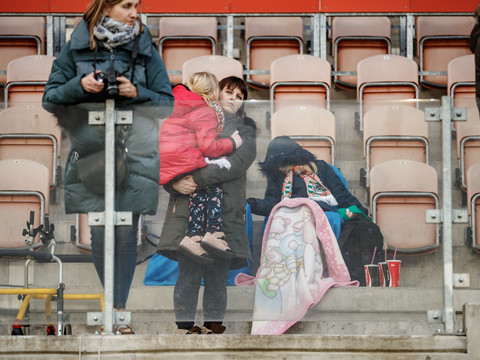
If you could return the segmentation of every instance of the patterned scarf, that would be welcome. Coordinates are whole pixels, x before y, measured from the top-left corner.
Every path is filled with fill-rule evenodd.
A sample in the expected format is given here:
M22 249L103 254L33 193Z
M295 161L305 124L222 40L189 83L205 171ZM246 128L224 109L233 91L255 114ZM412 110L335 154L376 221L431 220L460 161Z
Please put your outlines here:
M139 32L140 24L137 19L133 27L117 21L105 16L102 22L99 21L96 26L94 32L95 37L103 43L108 49L112 49L126 44L131 41L136 37Z
M285 177L282 189L282 199L291 198L292 194L293 180L293 175L299 175L304 181L306 186L308 197L313 200L324 202L332 206L339 206L336 200L329 190L325 187L315 172L313 172L308 166L302 165L291 167Z
M219 104L215 101L212 101L212 107L215 111L217 116L217 139L223 130L225 118L223 110Z

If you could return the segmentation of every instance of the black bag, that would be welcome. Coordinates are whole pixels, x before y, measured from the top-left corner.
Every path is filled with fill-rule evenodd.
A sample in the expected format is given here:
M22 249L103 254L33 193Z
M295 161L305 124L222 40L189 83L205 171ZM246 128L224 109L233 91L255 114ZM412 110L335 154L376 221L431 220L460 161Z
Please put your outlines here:
M377 262L385 261L385 254L383 240L383 236L378 226L373 222L360 214L356 214L350 219L345 221L342 225L338 243L346 265L349 271L352 280L358 280L361 286L366 286L364 265L371 263L374 252L375 251L374 265L379 263Z
M105 190L105 150L90 154L81 158L76 161L77 169L80 180L87 189L97 194L104 194ZM129 172L128 160L127 157L126 150L123 144L118 143L115 147L115 182L117 187L121 185L128 176Z

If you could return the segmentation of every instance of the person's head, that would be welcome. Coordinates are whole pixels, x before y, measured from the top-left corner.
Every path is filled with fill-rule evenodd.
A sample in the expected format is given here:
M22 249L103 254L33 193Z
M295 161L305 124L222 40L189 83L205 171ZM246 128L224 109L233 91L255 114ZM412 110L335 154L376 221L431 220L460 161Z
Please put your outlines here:
M480 21L480 4L479 4L476 9L475 12L475 14L474 14L477 19L477 21Z
M207 103L210 107L212 104L212 100L217 100L219 92L219 87L217 78L213 74L206 72L198 72L190 75L187 80L185 84L189 89L191 91L201 96Z
M141 27L139 33L143 32L143 25L141 21L138 8L141 4L141 0L93 0L84 14L83 17L88 26L91 38L91 48L95 48L94 32L96 24L102 21L107 16L114 20L132 27L137 19Z
M235 114L239 116L243 116L244 112L244 100L247 100L248 95L248 91L247 86L243 79L235 76L230 76L223 79L219 82L220 89L220 93L219 100L221 106L225 113L231 115Z

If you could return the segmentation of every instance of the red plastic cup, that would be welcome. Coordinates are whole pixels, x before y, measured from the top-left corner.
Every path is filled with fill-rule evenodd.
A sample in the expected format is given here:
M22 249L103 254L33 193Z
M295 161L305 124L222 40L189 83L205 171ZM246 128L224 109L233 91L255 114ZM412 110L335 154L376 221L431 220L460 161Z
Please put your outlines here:
M401 264L401 260L387 260L388 269L390 274L390 279L389 286L392 287L399 287L400 272Z
M379 265L370 264L368 265L364 265L365 272L366 286L369 287L379 287L380 285L380 278Z
M380 286L383 287L388 287L390 282L390 273L388 269L388 266L386 262L381 262L379 263L380 277Z

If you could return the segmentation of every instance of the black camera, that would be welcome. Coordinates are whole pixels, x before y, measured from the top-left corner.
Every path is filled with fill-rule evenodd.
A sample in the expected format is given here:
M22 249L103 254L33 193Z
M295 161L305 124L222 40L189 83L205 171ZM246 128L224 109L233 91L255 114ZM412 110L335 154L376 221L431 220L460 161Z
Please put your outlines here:
M115 97L119 94L118 83L116 79L118 75L118 74L115 69L111 66L104 72L96 73L95 75L95 79L99 82L104 83L104 88L106 92L108 97L111 98Z

